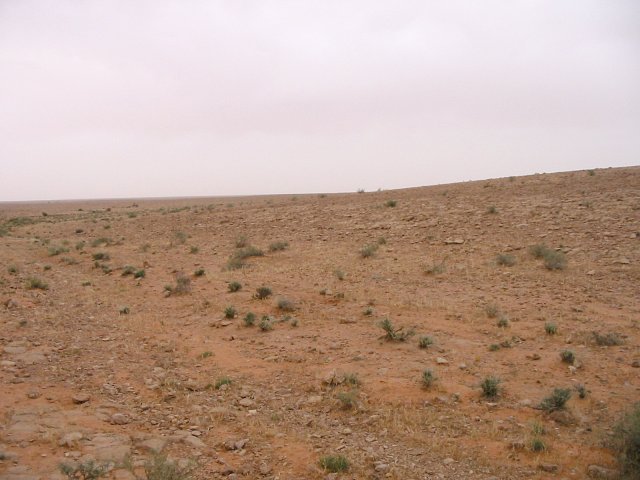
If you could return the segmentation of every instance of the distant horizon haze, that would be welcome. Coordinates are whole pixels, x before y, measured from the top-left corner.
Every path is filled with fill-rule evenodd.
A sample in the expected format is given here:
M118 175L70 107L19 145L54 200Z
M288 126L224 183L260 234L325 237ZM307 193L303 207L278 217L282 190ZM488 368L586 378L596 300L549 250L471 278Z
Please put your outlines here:
M3 0L0 4L0 201L21 201L269 195L387 190L510 176L639 165L640 154L640 2L632 0L474 2L462 0L444 2L417 0L296 2L277 0L234 2L195 0L186 3L175 0L139 1Z

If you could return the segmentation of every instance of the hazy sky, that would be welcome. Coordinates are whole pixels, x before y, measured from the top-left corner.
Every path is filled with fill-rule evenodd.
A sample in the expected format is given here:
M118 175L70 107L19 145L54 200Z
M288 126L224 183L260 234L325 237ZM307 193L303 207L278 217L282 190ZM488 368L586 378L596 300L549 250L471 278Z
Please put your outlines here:
M604 0L400 1L137 0L133 1L0 0L0 200L352 191L404 187L521 174L640 164L640 0Z

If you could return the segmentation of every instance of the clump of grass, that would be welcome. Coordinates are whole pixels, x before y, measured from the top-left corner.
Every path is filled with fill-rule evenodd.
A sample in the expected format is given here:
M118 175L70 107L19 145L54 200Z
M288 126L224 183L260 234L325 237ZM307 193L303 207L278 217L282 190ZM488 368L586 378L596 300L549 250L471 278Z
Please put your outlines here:
M545 323L545 332L549 335L555 335L557 332L557 328L556 324L550 322L546 322L548 323Z
M53 246L48 248L48 255L51 256L55 256L59 255L63 253L68 253L69 249L65 247L61 246Z
M75 248L78 252L79 251L83 250L85 246L85 242L84 241L80 241L75 244Z
M381 236L382 237L378 237L377 242L378 245L386 245L387 241L385 237Z
M616 333L611 333L601 334L598 332L592 332L592 337L594 342L599 346L618 346L624 343L623 339Z
M176 462L168 460L166 455L156 455L146 462L144 467L146 479L149 480L190 480L194 469L194 465L188 465L184 467L180 467Z
M439 262L441 263L435 263L425 268L425 273L428 275L437 275L443 273L445 270L445 266L444 262Z
M246 246L239 249L232 255L227 263L227 267L229 270L233 270L242 268L246 265L245 260L251 257L260 257L264 255L263 251L255 247L251 246Z
M190 248L190 252L191 254L195 254L199 253L199 247L195 246L191 246Z
M374 312L373 308L372 307L368 307L364 309L363 314L365 316L372 316Z
M516 257L512 255L508 254L498 254L496 257L496 263L499 265L504 266L508 266L510 267L515 265L516 263Z
M263 316L259 324L259 326L260 330L265 332L273 329L273 323L272 319L268 316L264 315L266 316Z
M421 336L418 342L419 348L424 349L428 348L430 346L434 343L432 338L429 336Z
M334 269L334 274L338 280L342 281L345 277L345 273L341 270L340 269L336 269L335 271Z
M534 452L543 452L547 450L547 447L545 443L542 439L538 437L535 437L531 440L530 445L530 450Z
M344 383L347 385L354 386L352 387L357 387L361 385L361 381L356 373L345 373L344 376Z
M205 270L203 268L199 268L194 271L194 276L196 277L200 277L205 275Z
M74 464L70 463L60 463L59 468L62 474L66 475L69 480L93 480L105 476L108 471L108 465L95 463L95 461L91 459ZM156 480L160 479L152 479Z
M277 302L277 306L279 310L286 312L292 312L296 310L296 306L295 306L294 302L286 298L279 298Z
M130 308L127 306L123 306L119 308L119 314L122 315L126 315L130 313Z
M488 207L487 208L487 213L492 214L496 214L498 211L496 207L492 205Z
M243 321L246 327L249 327L254 325L255 324L256 316L253 312L248 312L243 319Z
M181 231L178 231L174 233L173 238L173 244L185 244L188 237L186 233Z
M374 256L378 248L378 244L367 244L361 248L359 253L362 258L368 258Z
M97 252L92 255L93 260L96 261L104 260L108 260L110 259L110 255L108 253L104 252Z
M571 398L571 389L555 388L549 397L544 398L540 404L541 409L547 412L551 412L564 409L567 401Z
M539 259L543 258L545 254L549 249L543 244L537 244L529 247L529 251L532 256L537 259Z
M615 433L613 445L619 456L622 473L627 479L640 478L640 403L636 403L619 421L615 426Z
M223 385L231 385L232 383L232 379L226 376L220 377L222 378L217 379L214 385L214 386L216 390L220 389Z
M343 409L352 409L357 407L358 403L358 392L355 388L347 392L340 392L337 394L337 398L340 402Z
M127 276L132 275L135 273L136 269L135 267L128 265L127 265L123 267L122 271L121 276Z
M48 290L49 286L46 282L36 277L28 277L26 285L28 289L33 289Z
M397 206L397 201L392 199L388 199L384 204L384 206L389 208L393 208Z
M388 318L384 318L379 322L378 326L384 330L385 332L384 338L389 341L399 342L403 342L415 334L413 329L406 330L402 327L396 329Z
M432 370L428 369L426 369L422 372L421 381L424 388L430 388L437 379L435 375Z
M501 315L498 321L497 322L497 326L500 328L507 328L509 325L509 320L507 316Z
M242 287L242 284L236 281L233 281L228 284L228 291L232 293L240 291Z
M501 349L501 346L498 344L491 344L489 347L489 351L493 351L491 352L497 351Z
M234 242L236 248L243 248L247 246L248 244L248 239L245 235L241 235L237 237L236 238Z
M232 306L227 306L224 310L224 317L227 319L234 319L237 314L237 313L236 309Z
M559 251L552 250L548 250L544 256L544 266L549 270L562 270L566 268L567 262L565 254Z
M137 279L144 278L146 274L146 271L143 269L139 269L134 272L134 278Z
M481 383L480 386L485 397L492 398L496 397L499 393L501 380L498 377L490 376L484 379Z
M256 289L256 293L254 294L254 298L262 300L267 298L272 295L272 289L266 286L261 286Z
M560 353L560 357L563 363L573 364L575 361L575 355L573 351L569 350L564 350Z
M289 247L289 243L285 241L278 241L271 243L269 246L269 251L271 252L282 251L288 248Z
M13 264L11 266L10 264L7 268L8 273L13 274L17 274L19 270L17 266Z
M333 473L337 473L349 470L349 462L345 456L341 455L328 455L320 458L319 463L320 467L326 471Z
M185 275L181 273L176 276L176 285L174 286L169 285L165 286L165 290L169 292L169 294L174 295L182 295L191 292L191 279Z
M238 270L243 268L246 266L246 262L245 262L241 259L234 256L231 256L227 262L227 270Z
M577 391L578 395L579 398L582 399L586 398L588 391L584 384L579 384L575 386L575 390Z
M198 357L201 359L205 359L212 356L213 354L213 352L209 351L204 351L206 352L202 352Z
M91 246L94 247L105 246L109 246L113 244L113 240L111 238L105 237L100 237L96 239L95 239L91 242Z
M494 304L487 304L484 309L485 313L486 314L488 318L497 318L500 313L500 310L498 306Z

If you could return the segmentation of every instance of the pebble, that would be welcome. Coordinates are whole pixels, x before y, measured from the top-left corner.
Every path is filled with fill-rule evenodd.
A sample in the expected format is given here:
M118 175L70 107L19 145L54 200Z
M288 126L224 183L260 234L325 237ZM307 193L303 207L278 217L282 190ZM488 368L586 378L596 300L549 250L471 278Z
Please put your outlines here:
M589 477L591 478L598 479L611 480L619 478L619 472L616 470L610 469L597 465L589 465L587 471Z
M129 417L125 414L120 413L116 413L111 416L111 421L113 424L120 425L124 425L130 423L130 421Z
M449 363L449 361L442 357L437 357L436 359L436 363L439 365L448 365Z
M82 404L88 402L91 398L89 394L83 393L80 393L73 395L72 399L73 403L78 404Z
M245 407L249 407L253 405L255 403L249 398L243 398L239 401L239 405Z
M551 464L546 463L542 464L539 464L538 467L541 470L549 473L553 473L558 472L559 468L560 467L556 464Z
M455 462L456 461L452 458L450 457L443 459L443 464L445 465L449 465Z

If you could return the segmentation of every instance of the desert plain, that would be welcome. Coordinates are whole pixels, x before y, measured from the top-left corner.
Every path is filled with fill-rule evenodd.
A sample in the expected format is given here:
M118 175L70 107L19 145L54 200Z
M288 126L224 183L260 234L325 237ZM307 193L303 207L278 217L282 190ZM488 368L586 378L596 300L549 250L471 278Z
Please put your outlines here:
M615 447L616 424L640 397L640 166L515 177L397 190L353 193L231 197L0 203L0 480L90 478L92 474L119 480L151 477L155 480L190 477L197 479L555 479L616 478L620 468ZM565 400L549 407L554 390ZM81 470L92 462L97 472ZM150 465L169 467L151 472Z

